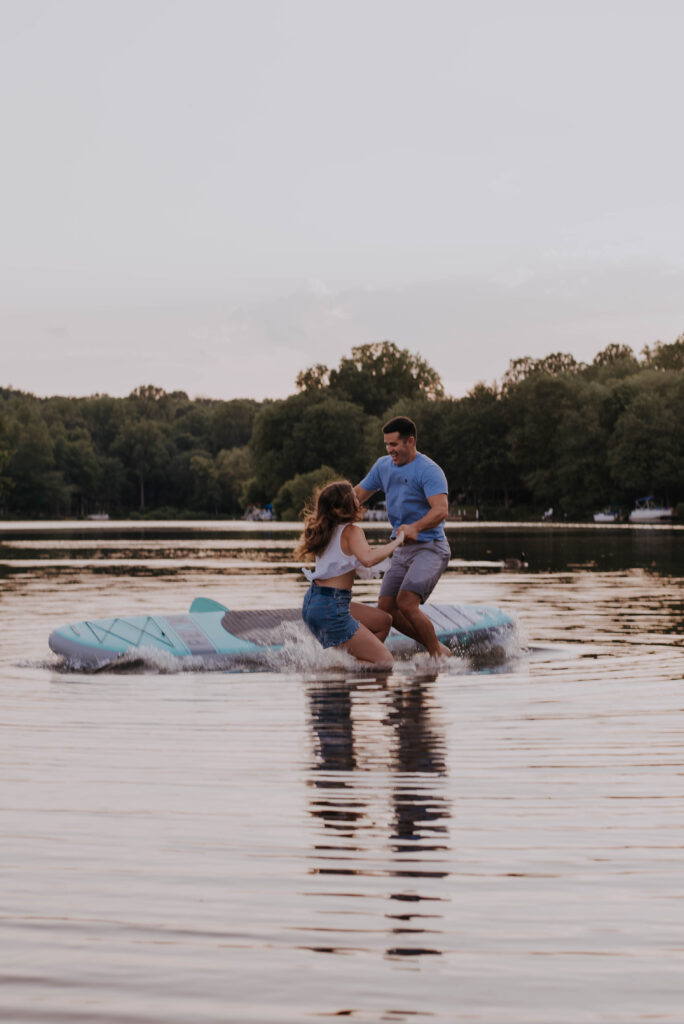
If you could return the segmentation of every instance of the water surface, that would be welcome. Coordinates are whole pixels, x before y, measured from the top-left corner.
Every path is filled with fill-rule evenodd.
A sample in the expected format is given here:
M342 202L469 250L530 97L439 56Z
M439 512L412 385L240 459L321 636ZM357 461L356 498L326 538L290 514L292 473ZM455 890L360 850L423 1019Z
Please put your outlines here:
M293 532L283 524L4 525L0 532L0 707L1 939L0 1021L110 1024L240 1024L329 1020L507 1024L681 1021L684 1002L684 693L683 531L673 528L590 529L462 527L450 531L453 559L434 600L495 603L518 614L518 634L497 666L454 661L438 672L422 657L398 664L390 678L369 677L311 645L252 673L179 671L177 665L149 664L138 674L66 673L46 645L53 627L80 618L152 611L182 612L199 593L235 608L297 606L307 586L292 558ZM378 583L358 583L357 595L372 601ZM529 567L503 567L511 556Z

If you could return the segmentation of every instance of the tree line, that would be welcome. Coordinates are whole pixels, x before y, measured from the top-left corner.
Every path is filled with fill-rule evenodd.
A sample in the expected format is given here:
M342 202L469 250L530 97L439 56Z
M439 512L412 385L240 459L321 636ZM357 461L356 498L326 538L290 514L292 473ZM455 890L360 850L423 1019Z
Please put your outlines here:
M388 341L358 346L333 369L320 363L299 373L294 394L276 401L190 399L187 394L144 385L123 399L102 395L42 398L9 388L0 388L0 512L6 517L64 517L106 512L111 515L240 517L249 505L271 503L281 519L296 518L315 485L337 475L358 481L382 451L382 422L399 413L411 416L419 427L419 447L446 470L452 504L478 510L483 519L537 517L548 506L567 519L582 519L608 503L631 508L636 497L652 493L673 504L684 502L684 334L671 344L646 346L638 357L629 346L609 345L587 365L564 353L513 360L500 382L478 385L462 398L446 397L439 374L422 358Z

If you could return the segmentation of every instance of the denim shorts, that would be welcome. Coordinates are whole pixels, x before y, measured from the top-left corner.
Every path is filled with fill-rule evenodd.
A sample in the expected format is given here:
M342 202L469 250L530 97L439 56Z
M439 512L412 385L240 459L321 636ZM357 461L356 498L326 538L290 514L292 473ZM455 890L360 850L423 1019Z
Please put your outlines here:
M351 590L320 586L312 583L304 598L302 616L307 626L324 648L334 647L347 642L356 632L360 625L351 615L349 609L351 598Z

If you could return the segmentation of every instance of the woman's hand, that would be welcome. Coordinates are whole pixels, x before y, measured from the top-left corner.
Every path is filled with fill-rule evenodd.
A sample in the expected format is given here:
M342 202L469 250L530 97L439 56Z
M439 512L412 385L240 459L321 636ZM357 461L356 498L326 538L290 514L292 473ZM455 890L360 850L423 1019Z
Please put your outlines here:
M370 548L362 528L355 524L349 524L343 531L341 537L341 543L343 554L352 554L356 556L363 566L370 567L375 566L391 555L404 540L403 527L395 538L382 546Z
M417 541L420 530L420 527L418 523L413 523L409 524L401 524L398 528L397 536L400 532L404 534L404 542L409 541Z

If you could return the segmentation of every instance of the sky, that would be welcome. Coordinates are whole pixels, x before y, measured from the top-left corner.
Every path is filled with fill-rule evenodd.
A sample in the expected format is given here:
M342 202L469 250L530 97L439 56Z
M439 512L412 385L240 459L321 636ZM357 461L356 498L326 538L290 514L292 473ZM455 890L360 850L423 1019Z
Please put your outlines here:
M423 357L439 372L447 393L459 397L479 382L499 381L513 358L568 352L587 362L610 343L642 346L674 341L684 330L684 66L681 59L684 7L677 0L0 0L0 384L42 395L127 394L142 383L212 398L280 398L294 392L297 373L318 362L335 367L353 346L387 339Z

